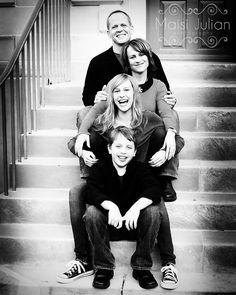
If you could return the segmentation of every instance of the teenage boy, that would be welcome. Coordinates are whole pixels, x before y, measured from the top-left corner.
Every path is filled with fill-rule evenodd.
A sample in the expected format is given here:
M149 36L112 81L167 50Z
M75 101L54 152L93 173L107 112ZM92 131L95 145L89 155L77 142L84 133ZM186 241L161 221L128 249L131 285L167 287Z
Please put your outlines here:
M111 158L106 161L100 161L92 167L89 175L87 179L88 190L87 201L90 205L86 211L84 219L89 238L92 245L93 259L93 263L96 270L93 285L95 288L104 289L109 287L115 265L115 259L110 249L109 240L109 226L113 227L118 231L124 227L129 231L136 230L137 240L137 246L135 251L131 258L131 265L133 269L133 277L137 280L142 288L149 289L154 288L158 285L150 270L152 266L152 260L151 253L157 237L160 224L160 215L158 203L160 203L162 191L157 180L153 178L147 166L143 163L132 161L136 152L135 139L132 130L126 127L121 126L112 130L108 142L108 150Z

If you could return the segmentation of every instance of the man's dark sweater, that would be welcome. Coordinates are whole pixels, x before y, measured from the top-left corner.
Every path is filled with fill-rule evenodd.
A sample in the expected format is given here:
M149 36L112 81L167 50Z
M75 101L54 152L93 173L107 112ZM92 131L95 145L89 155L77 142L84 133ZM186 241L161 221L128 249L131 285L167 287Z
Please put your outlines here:
M88 190L87 201L90 204L101 208L100 206L103 201L108 200L114 202L119 207L121 214L125 214L136 201L142 197L144 197L152 200L154 204L158 204L161 199L162 190L158 179L154 179L150 172L149 168L143 163L137 162L133 160L128 164L125 175L121 177L118 175L117 171L113 165L111 159L104 161L100 161L91 168L90 173L87 179Z
M113 51L112 47L106 51L98 55L91 60L87 71L82 97L85 106L91 105L95 104L94 103L95 96L98 91L101 91L103 86L105 85L116 75L124 72L121 64ZM166 77L160 61L157 55L153 53L153 58L156 66L156 70L153 74L152 77L164 82L169 91L169 84Z

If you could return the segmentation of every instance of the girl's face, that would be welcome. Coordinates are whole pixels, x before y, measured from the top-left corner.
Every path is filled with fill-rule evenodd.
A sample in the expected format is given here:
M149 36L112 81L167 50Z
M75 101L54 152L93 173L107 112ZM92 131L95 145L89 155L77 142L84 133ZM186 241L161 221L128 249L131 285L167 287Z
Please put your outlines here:
M147 71L149 64L148 58L145 54L135 50L133 47L129 46L127 49L127 55L130 67L132 72L139 73L143 73L143 72Z
M133 88L131 83L130 80L125 80L124 82L115 88L114 87L113 94L113 98L114 102L117 107L119 111L124 112L130 111L133 104L134 96Z

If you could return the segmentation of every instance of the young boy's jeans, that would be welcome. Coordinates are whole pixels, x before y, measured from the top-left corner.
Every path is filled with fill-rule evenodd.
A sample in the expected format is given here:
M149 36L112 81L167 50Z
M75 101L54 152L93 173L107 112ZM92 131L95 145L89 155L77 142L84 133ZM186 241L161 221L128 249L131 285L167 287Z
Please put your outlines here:
M90 262L90 249L86 231L84 223L82 219L86 209L86 204L85 200L87 192L87 186L85 181L79 185L74 187L70 190L69 199L70 215L73 234L75 246L74 250L77 258L85 262ZM161 223L159 232L158 237L158 244L160 251L161 262L163 266L167 263L171 263L175 264L175 258L171 233L170 226L169 217L163 199L159 205L161 219Z
M158 205L151 205L141 211L138 219L136 236L137 241L137 245L136 249L131 258L131 265L133 269L144 270L149 270L152 266L152 260L151 253L155 244L156 239L158 234L160 223L160 211ZM107 213L106 211L101 210L94 206L89 206L86 211L84 218L85 223L88 234L93 248L94 260L94 267L97 269L115 269L115 260L113 255L110 249L109 238L109 229ZM123 222L123 227L125 226Z

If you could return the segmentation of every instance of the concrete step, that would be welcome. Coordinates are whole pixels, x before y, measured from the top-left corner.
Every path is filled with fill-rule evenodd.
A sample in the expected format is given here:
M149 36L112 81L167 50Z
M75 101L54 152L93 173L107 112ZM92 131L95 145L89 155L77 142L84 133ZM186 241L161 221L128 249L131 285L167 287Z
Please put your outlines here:
M38 109L37 112L37 129L76 129L76 115L78 111L81 107L75 106L46 106L46 107Z
M17 163L17 187L56 188L69 188L79 183L80 182L79 173L79 162L77 157L71 158L41 158L32 157ZM232 192L236 191L236 185L235 181L236 173L236 161L211 161L189 160L180 160L179 179L173 182L177 190L197 191L204 192L208 191L221 192Z
M7 263L51 261L56 261L61 262L70 260L74 258L73 249L73 242L71 226L63 225L21 224L0 224L0 247L1 259L0 264ZM197 272L236 271L236 262L234 258L236 254L236 246L235 248L236 235L236 231L210 231L173 229L172 234L178 268L182 271ZM112 251L116 259L116 266L129 266L129 259L134 251L135 247L135 242L131 241L117 241L111 243ZM158 250L156 249L153 254L154 260L154 264L153 269L157 269L160 265Z
M54 129L52 130L39 130L36 132L34 132L28 136L29 156L32 157L75 157L68 149L67 144L70 139L77 134L77 130Z
M8 62L9 60L10 59L15 47L15 37L13 36L9 36L3 35L5 36L0 36L0 61L3 62ZM0 3L0 8L1 6L1 1Z
M236 128L236 108L221 108L195 107L175 107L179 114L181 126L181 130L183 131L222 132L235 132ZM76 129L76 115L78 111L81 107L77 106L46 106L46 107L38 109L37 114L37 129Z
M235 97L236 93L236 82L228 82L196 81L192 82L180 81L176 81L174 82L170 81L171 85L171 89L173 93L177 99L177 106L193 106L198 107L202 106L207 107L236 107ZM46 105L65 105L69 106L70 105L74 106L83 105L82 98L83 83L79 84L79 82L74 81L70 82L59 84L50 85L45 88L45 99Z
M210 160L232 160L236 159L236 133L228 133L224 132L220 133L220 132L216 133L210 132L181 132L181 134L185 140L185 145L183 149L180 154L180 159L187 159Z
M196 107L175 107L179 115L181 128L182 131L189 131L194 132L192 131L205 132L235 132L236 128L236 108L218 108Z
M15 2L17 1L14 0L0 0L0 7L14 7L15 6Z
M185 146L180 155L181 160L182 159L216 160L232 160L236 159L236 133L223 133L201 132L181 132L181 134L185 140ZM76 130L55 129L53 130L39 130L33 133L28 136L29 152L29 157L75 157L68 149L67 146L68 140L77 134Z
M29 3L18 5L14 8L10 7L2 7L0 12L1 22L0 31L0 35L21 35L25 26L27 23L32 13L35 4L35 0L34 0ZM20 2L22 1L17 1Z
M169 82L171 85L177 82L182 81L193 81L197 82L208 81L236 81L236 63L231 62L199 61L187 61L179 60L181 61L167 60L162 60L162 65ZM83 85L85 77L90 60L90 58L83 58L85 59L71 60L71 68L72 80L77 82Z
M236 81L236 63L227 62L201 61L168 61L166 60L161 62L166 75L170 83L174 83L180 80L185 81L195 81L197 84L197 81Z
M56 295L61 294L65 295L76 294L82 294L86 295L98 293L110 295L142 294L146 293L150 294L167 294L170 292L160 288L161 276L160 270L152 272L159 284L157 288L146 291L138 286L137 281L132 278L130 267L120 267L115 270L114 277L111 281L111 285L108 289L100 291L96 290L92 287L93 276L81 278L69 284L61 284L56 282L56 278L57 274L64 271L65 265L61 263L57 263L44 263L24 264L4 265L0 266L0 284L2 285L1 292L2 295L14 294L25 295L39 294L50 295ZM236 294L236 285L235 274L229 273L218 273L214 274L210 273L196 273L179 272L179 287L175 290L171 291L171 293L181 295L198 295L221 294ZM18 293L15 292L16 289Z
M67 82L65 83L55 84L46 86L45 89L45 101L46 105L57 105L57 106L61 105L61 106L65 105L70 106L70 105L75 106L82 106L83 105L82 98L82 92L83 88L77 83L79 82Z
M220 82L214 82L206 81L202 82L198 81L191 82L179 81L172 84L171 80L171 89L173 93L177 99L177 106L200 107L235 107L236 105L235 99L236 91L236 82L226 82L228 81Z
M177 191L178 197L176 202L165 204L168 210L172 228L219 230L234 230L236 227L236 193L209 193L187 192ZM19 189L15 192L10 192L9 196L0 195L0 223L32 223L55 224L70 224L69 209L69 190L55 189Z

